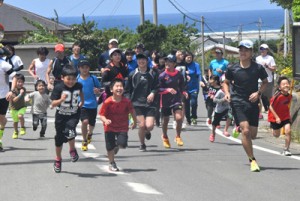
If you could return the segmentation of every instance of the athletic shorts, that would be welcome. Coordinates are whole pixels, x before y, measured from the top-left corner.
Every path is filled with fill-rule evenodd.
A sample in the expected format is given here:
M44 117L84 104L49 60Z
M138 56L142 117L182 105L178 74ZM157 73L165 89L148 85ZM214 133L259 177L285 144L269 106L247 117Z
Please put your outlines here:
M147 117L149 116L154 117L155 115L155 108L141 107L134 107L135 111L137 116L143 116Z
M113 150L116 146L121 146L119 147L126 148L128 145L128 136L127 132L105 132L105 138L106 146L106 150L109 151Z
M17 116L21 115L24 116L25 112L26 114L26 109L28 108L24 107L18 110L10 110L11 116L12 116L13 122L19 122L19 117Z
M235 121L240 123L244 121L248 121L249 125L254 127L258 127L259 117L259 109L258 104L244 103L246 104L238 103L238 104L231 102L231 104L233 115L235 119Z
M76 131L76 127L79 121L80 116L80 112L77 113L72 115L61 115L56 113L55 118L55 127L56 131L55 140L55 146L59 147L63 145L62 144L74 139L75 138L77 134Z
M89 123L89 125L94 126L95 126L97 114L97 108L92 109L86 108L81 108L80 120L82 121L88 119Z
M9 102L5 99L7 98L2 98L4 99L0 99L0 115L6 115L9 104Z
M288 119L283 121L279 124L278 124L275 122L270 122L270 128L274 129L272 130L277 130L282 128L283 127L287 124L291 124L291 123L290 119Z
M221 121L223 117L226 117L228 113L228 109L226 110L221 113L217 113L215 112L212 123L212 125L216 126L220 124L220 120Z
M178 105L176 105L172 107L167 107L169 108L163 107L161 108L161 112L162 116L171 116L173 111L174 114L176 110L182 110L182 105L180 104Z

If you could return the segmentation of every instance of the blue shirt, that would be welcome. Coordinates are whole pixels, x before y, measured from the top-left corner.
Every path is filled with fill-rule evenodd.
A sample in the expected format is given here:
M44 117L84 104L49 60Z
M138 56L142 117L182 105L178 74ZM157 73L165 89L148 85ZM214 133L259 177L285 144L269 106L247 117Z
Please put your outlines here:
M83 88L84 99L84 103L83 107L86 108L90 109L94 109L98 107L97 98L93 91L94 87L99 88L100 88L100 83L97 78L96 76L92 75L85 79L85 80L83 79L79 76L77 77L77 81L82 84ZM79 99L80 101L80 98Z
M132 61L127 62L127 66L128 68L129 74L136 69L138 65L136 60L132 60Z
M228 67L229 62L223 58L221 60L217 60L215 59L210 62L210 64L209 68L211 71L213 75L217 75L217 76L221 77L223 73L227 70L227 65ZM222 70L222 73L220 73L215 70L220 69Z
M192 62L186 66L189 73L188 75L190 78L190 79L187 83L188 92L190 93L199 92L199 81L201 81L202 75L199 64L195 62Z
M80 55L78 59L73 56L73 53L69 58L69 60L72 62L73 66L78 70L76 71L80 71L78 69L78 64L80 60L85 59L85 56L81 55Z

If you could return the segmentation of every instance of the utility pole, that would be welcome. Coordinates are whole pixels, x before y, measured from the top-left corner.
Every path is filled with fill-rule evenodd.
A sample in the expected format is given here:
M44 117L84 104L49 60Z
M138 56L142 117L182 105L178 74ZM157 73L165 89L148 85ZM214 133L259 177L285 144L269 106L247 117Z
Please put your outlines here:
M140 0L140 25L143 25L145 20L144 11L144 0Z
M289 13L288 9L285 9L284 16L284 58L286 58L288 51L288 42L287 37L288 39L289 21Z
M262 22L261 18L259 18L258 23L259 39L257 40L259 40L258 43L258 48L260 46L261 42L261 30Z
M153 22L157 27L158 23L158 18L157 15L158 17L157 12L157 0L153 0Z
M225 40L225 32L223 32L223 56L226 57L226 53Z
M201 43L202 59L201 69L203 74L204 74L205 59L204 44L204 18L202 15L201 20L201 37L202 35Z
M239 42L242 41L242 32L243 26L241 23L238 30L238 40Z

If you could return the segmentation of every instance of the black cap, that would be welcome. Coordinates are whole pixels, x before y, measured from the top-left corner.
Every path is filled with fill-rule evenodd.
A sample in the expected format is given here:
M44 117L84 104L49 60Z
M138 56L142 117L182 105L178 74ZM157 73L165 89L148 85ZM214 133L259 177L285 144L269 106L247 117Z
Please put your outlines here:
M85 59L81 59L78 64L79 67L82 66L86 65L90 67L90 65L89 61Z
M136 55L136 59L142 59L140 58L148 59L148 58L145 54L141 53L140 53Z
M166 62L167 61L170 61L176 63L176 56L171 54L168 55L168 56L164 58Z
M0 55L4 55L7 56L11 54L9 50L5 47L1 47L3 48L0 48Z
M144 49L145 48L144 44L140 43L137 43L136 46L136 48L139 48Z

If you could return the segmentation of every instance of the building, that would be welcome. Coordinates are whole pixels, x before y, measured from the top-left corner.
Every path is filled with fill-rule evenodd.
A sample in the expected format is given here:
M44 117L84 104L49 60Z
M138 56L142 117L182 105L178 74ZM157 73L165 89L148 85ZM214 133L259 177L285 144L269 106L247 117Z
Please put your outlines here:
M28 20L33 21L39 23L50 30L53 30L53 32L57 32L57 34L63 34L70 31L71 29L69 26L58 23L53 20L47 18L30 12L13 6L5 3L0 7L0 23L4 26L5 30L5 34L3 39L1 42L5 44L9 43L14 45L18 44L19 39L27 32L37 30L36 27L33 26L27 23L24 19L25 18L30 19Z

